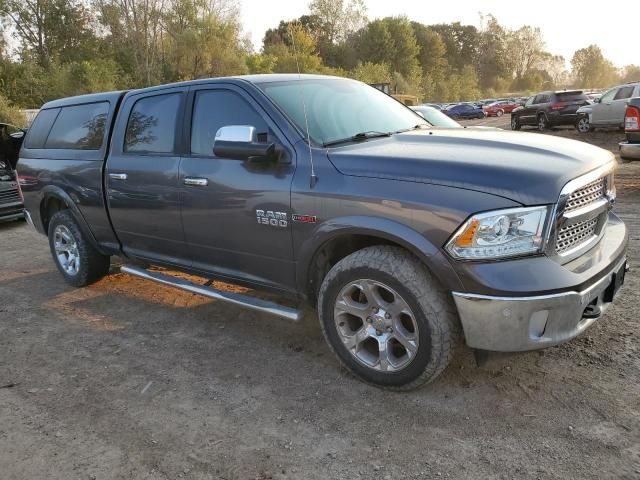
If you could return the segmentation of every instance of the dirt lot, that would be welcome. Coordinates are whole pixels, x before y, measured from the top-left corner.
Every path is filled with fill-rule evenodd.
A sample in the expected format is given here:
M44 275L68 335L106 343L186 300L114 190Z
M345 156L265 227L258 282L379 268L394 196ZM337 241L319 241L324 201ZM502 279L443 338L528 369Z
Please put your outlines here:
M65 285L52 264L46 240L21 222L0 225L0 479L327 479L500 478L581 479L640 478L640 345L637 335L640 324L639 279L632 271L615 305L581 338L546 351L496 359L478 369L470 352L465 350L438 381L426 388L406 394L384 392L359 383L340 368L326 347L316 320L296 325L116 273L87 289L75 290ZM640 264L640 163L620 165L618 176L619 202L616 209L631 228L630 262ZM621 134L604 131L584 138L613 149ZM508 118L481 121L485 124L508 124ZM570 129L553 133L577 138Z

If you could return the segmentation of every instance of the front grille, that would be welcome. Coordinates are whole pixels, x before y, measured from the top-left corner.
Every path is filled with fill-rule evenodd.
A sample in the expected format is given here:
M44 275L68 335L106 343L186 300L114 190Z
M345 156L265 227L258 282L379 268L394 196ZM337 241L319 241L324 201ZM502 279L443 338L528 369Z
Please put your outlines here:
M600 178L573 192L566 201L565 213L573 211L587 206L605 197L606 192L605 191L606 185L605 178Z
M20 201L20 196L17 187L15 189L7 190L0 191L0 204L12 203Z
M598 217L570 225L559 229L556 239L556 253L561 254L590 240L595 236L598 223Z

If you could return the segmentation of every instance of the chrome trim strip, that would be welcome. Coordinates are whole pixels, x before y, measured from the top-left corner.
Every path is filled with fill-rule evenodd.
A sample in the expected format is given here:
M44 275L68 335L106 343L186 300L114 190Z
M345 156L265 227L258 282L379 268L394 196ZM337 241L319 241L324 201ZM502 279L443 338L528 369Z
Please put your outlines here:
M300 310L279 305L275 303L246 295L239 294L231 292L227 292L193 283L186 280L157 272L147 270L131 265L124 265L119 269L123 272L162 284L170 286L218 300L223 301L264 313L271 314L292 321L297 322L301 320L302 315Z
M586 217L595 210L602 209L608 205L609 203L608 199L604 198L592 203L586 206L563 214L563 217L569 220L573 220L578 222L584 219L581 217Z
M35 226L32 219L30 214L28 210L25 209L24 211L24 215L26 219L28 224L35 229Z
M568 195L592 182L612 173L615 167L615 161L612 160L606 164L601 166L590 172L568 182L562 189L560 194L561 196Z

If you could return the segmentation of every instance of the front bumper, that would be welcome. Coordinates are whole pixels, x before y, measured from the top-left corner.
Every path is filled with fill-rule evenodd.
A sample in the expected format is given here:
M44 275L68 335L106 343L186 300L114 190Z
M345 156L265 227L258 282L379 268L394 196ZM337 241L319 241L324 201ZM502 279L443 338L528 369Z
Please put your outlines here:
M592 249L566 264L561 264L545 255L498 262L458 262L456 271L463 281L465 292L452 292L463 328L466 341L470 347L489 351L512 352L532 350L558 344L574 338L591 325L600 315L593 315L594 311L601 314L611 301L614 293L613 281L623 279L627 256L628 232L623 222L610 211L603 237ZM587 306L589 315L585 316Z
M546 295L526 297L497 297L454 292L453 296L460 316L467 344L473 348L492 351L513 352L539 349L565 342L579 335L599 318L613 298L615 275L624 275L626 264L626 256L612 268L607 274L585 290ZM585 316L585 309L590 306L590 317Z
M640 160L640 143L634 143L623 142L619 143L620 157L624 159L635 160Z

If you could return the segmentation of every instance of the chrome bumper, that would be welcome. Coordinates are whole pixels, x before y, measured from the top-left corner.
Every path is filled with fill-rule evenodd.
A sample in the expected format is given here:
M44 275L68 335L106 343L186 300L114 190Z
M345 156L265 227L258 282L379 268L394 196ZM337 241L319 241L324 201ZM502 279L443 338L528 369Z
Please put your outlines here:
M28 210L25 209L24 211L24 215L26 219L26 220L31 227L35 228L35 226L33 222L30 214Z
M463 328L466 342L470 347L489 351L510 352L525 351L543 348L565 342L579 335L600 317L585 318L584 313L586 307L592 305L603 311L610 303L605 303L604 294L611 285L615 275L626 263L625 257L606 275L584 291L573 291L539 296L523 297L499 297L453 292L453 296L456 304Z
M640 143L636 143L620 142L619 145L620 155L623 159L636 160L640 160Z

